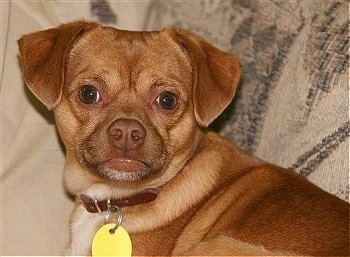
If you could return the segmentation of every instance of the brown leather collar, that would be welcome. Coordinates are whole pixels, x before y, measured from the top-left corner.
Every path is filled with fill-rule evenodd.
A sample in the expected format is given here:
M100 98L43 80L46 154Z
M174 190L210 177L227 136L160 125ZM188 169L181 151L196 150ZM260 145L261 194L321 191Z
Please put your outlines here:
M138 205L148 203L154 201L157 197L158 195L156 190L148 190L131 196L130 197L118 199L111 199L109 202L110 202L110 206L115 206L122 207ZM108 204L108 200L98 201L93 199L86 195L80 195L79 197L88 212L93 213L103 212L108 211Z

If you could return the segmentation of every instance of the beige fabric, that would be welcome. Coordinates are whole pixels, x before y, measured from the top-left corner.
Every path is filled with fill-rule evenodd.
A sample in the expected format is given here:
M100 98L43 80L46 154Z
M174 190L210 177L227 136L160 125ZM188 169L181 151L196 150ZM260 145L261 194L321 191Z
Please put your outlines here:
M269 101L261 136L262 140L254 153L262 158L285 167L292 167L298 157L313 149L317 143L324 144L323 148L308 158L315 161L314 165L318 165L314 172L310 173L308 179L328 191L344 199L348 199L349 175L349 148L348 125L344 132L345 140L336 147L329 157L321 161L317 160L317 154L331 152L333 147L329 143L327 147L324 139L328 137L336 143L335 137L331 139L331 135L342 125L349 121L349 72L347 68L343 74L332 73L333 81L328 84L329 92L318 91L311 104L307 105L310 90L314 85L313 81L321 72L314 67L320 62L322 54L327 53L331 55L330 59L343 58L344 55L335 52L342 35L331 35L344 23L348 22L348 14L345 2L327 17L323 17L323 11L328 9L334 1L308 2L304 1L302 5L293 7L302 10L305 18L305 23L288 54L286 63L277 86L269 97ZM325 32L318 31L324 19L335 16L333 24L329 25L329 30ZM324 40L324 33L329 33L328 46L323 51L317 50L317 45ZM322 72L332 71L332 65L328 63ZM312 166L310 161L297 169L302 171L307 165ZM311 19L316 20L314 24Z
M57 139L53 123L48 122L36 109L41 107L25 89L18 63L16 40L23 34L50 27L59 23L58 16L52 15L53 7L49 5L42 5L38 2L24 2L1 3L3 15L1 22L3 34L1 43L4 47L3 64L3 74L1 88L2 161L1 178L1 245L1 255L59 255L66 244L68 232L68 221L72 204L65 196L62 184L62 172L64 157ZM47 115L51 117L51 113L43 112Z

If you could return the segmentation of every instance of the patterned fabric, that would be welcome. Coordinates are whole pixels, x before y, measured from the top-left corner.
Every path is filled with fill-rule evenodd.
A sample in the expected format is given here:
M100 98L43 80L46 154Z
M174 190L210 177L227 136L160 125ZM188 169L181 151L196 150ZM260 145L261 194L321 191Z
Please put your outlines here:
M348 106L349 30L348 1L321 1L315 0L293 1L282 1L224 0L220 1L151 1L147 11L142 29L147 30L161 29L167 26L175 26L185 28L199 34L214 44L239 56L242 61L244 69L239 89L234 100L224 113L212 126L225 137L240 147L266 160L297 171L325 189L342 198L349 201L349 158L348 149L350 132ZM107 1L93 1L92 11L102 23L112 10ZM107 13L95 13L96 5ZM107 22L118 26L118 22L110 18Z

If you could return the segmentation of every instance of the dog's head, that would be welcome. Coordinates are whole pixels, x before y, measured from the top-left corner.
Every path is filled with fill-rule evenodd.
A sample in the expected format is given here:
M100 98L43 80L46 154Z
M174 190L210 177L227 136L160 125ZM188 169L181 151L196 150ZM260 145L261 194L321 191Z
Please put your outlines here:
M30 89L43 104L54 111L58 131L66 148L67 160L66 176L79 180L94 182L104 182L143 186L159 186L175 176L196 151L203 133L202 128L208 126L226 107L232 99L240 76L240 65L238 60L232 55L216 48L199 37L184 30L170 29L154 32L137 32L123 31L90 22L79 21L62 25L55 28L23 36L18 42L25 81Z

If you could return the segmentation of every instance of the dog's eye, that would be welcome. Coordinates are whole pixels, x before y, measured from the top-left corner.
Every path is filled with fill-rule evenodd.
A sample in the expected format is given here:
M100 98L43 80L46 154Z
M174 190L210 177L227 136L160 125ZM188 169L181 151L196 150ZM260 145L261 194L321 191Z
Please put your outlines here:
M158 96L156 100L156 104L160 107L167 110L171 110L175 108L177 104L177 99L175 95L172 92L168 91L164 91Z
M90 85L85 85L80 89L79 93L79 97L80 101L86 104L88 104L97 103L100 99L100 94L96 88L94 86Z

